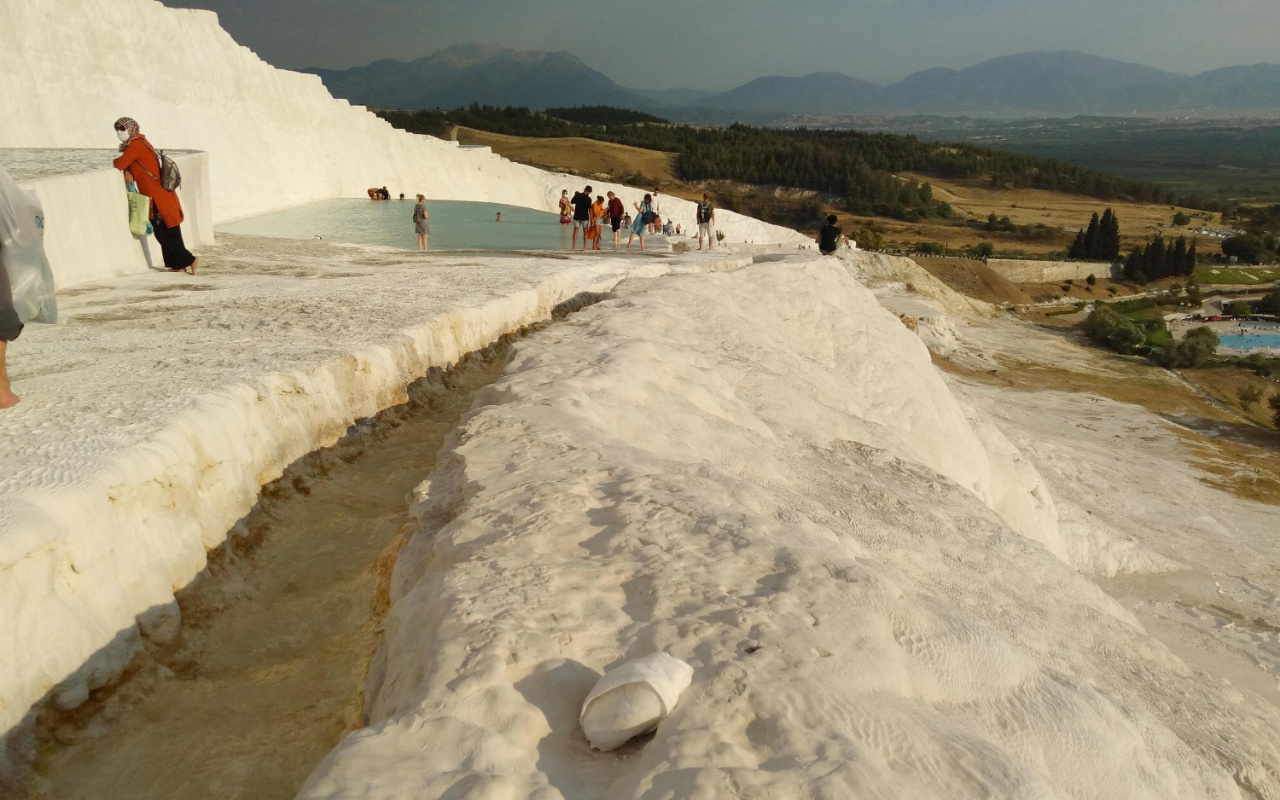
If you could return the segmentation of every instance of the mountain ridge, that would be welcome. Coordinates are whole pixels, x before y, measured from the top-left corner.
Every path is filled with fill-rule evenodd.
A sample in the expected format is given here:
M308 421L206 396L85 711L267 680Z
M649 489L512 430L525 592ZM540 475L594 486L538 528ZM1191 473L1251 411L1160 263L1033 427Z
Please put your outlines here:
M383 59L364 66L341 70L309 68L300 71L319 76L332 95L361 105L389 108L453 108L477 102L494 105L517 105L540 109L557 106L608 105L631 108L654 105L639 95L621 86L568 52L522 51L488 45L469 44L449 47L410 62Z
M489 45L457 45L410 62L383 60L345 70L303 69L319 76L334 95L364 105L393 108L452 108L474 103L523 106L538 109L561 106L608 105L647 111L671 108L754 114L999 114L1122 115L1148 113L1280 111L1280 65L1264 63L1226 67L1188 75L1073 51L1037 51L996 57L962 69L936 67L914 72L895 84L880 85L837 72L817 72L801 76L761 76L727 91L633 89L622 86L568 52L521 51Z

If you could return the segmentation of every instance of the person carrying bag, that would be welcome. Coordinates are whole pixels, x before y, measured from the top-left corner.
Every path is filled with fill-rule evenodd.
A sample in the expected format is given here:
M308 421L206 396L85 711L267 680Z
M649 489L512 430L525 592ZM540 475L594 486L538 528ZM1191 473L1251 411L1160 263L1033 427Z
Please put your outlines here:
M114 167L123 171L137 187L139 192L149 198L150 220L155 238L161 249L165 268L173 272L183 271L195 275L200 261L184 245L180 226L184 218L180 202L175 191L182 181L176 166L171 160L156 151L141 133L137 121L125 117L116 121L115 129L121 142L121 154L113 163Z

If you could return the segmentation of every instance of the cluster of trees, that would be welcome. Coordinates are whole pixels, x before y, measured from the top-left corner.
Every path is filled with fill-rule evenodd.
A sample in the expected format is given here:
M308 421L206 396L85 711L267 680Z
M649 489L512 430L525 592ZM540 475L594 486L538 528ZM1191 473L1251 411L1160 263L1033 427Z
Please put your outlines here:
M1019 225L1013 222L1009 216L997 217L996 212L991 212L984 224L976 221L969 221L970 226L984 230L988 232L1006 234L1010 237L1025 241L1048 241L1056 239L1058 235L1058 229L1038 223L1027 225Z
M1087 228L1079 231L1068 252L1068 258L1082 260L1094 260L1112 262L1119 260L1121 242L1118 218L1111 208L1107 208L1101 217L1095 212Z
M1268 312L1273 314L1280 315L1280 288L1275 288L1258 303L1258 309L1263 312Z
M1137 348L1145 343L1147 336L1146 327L1123 315L1109 304L1098 302L1083 324L1083 331L1090 340L1123 354L1133 354Z
M1229 238L1222 242L1221 248L1224 255L1236 257L1242 263L1255 265L1275 262L1280 255L1280 239L1272 234L1262 234L1246 233L1246 234Z
M678 169L681 177L689 181L722 180L761 185L779 185L813 190L841 200L851 212L913 221L923 218L950 218L955 215L949 204L935 198L930 184L895 177L899 156L888 143L864 148L850 146L842 141L810 136L805 131L779 131L736 125L724 129L652 126L609 131L608 139L623 144L679 153Z
M1171 340L1164 343L1162 347L1151 354L1154 361L1167 368L1191 368L1203 366L1216 351L1219 344L1219 337L1210 327L1202 326L1188 331L1181 341L1175 343Z
M1189 276L1193 274L1197 258L1197 248L1194 238L1189 244L1185 237L1180 237L1174 242L1167 244L1162 236L1158 235L1146 245L1136 247L1127 258L1124 267L1124 275L1126 279L1142 285L1152 280L1177 276Z
M572 108L549 108L544 112L548 116L580 125L606 127L645 124L662 124L671 125L670 121L657 116L642 112L608 106L583 106Z
M591 138L603 138L608 128L652 124L671 125L669 121L646 113L605 106L587 106L575 108L553 108L541 113L519 107L502 107L474 104L468 107L449 110L427 109L414 111L392 110L377 110L376 113L395 127L414 133L436 136L442 136L450 126L456 125L506 135L543 138L560 138L570 136L587 136Z
M884 248L885 244L885 240L883 234L879 231L867 228L853 232L850 236L861 250L880 250Z
M1246 231L1260 235L1267 233L1275 233L1280 232L1280 204L1268 206L1240 206L1231 211L1222 213L1222 219L1224 223L1237 224Z
M1237 257L1242 263L1253 264L1272 263L1280 259L1280 204L1275 205L1253 207L1241 206L1231 212L1222 214L1224 222L1233 222L1239 225L1245 230L1245 234L1224 240L1222 244L1222 250L1225 255Z
M1169 338L1162 318L1134 319L1126 316L1113 304L1097 303L1083 325L1084 332L1090 340L1123 354L1132 354L1150 342L1154 334L1166 339L1159 347L1153 347L1146 351L1151 359L1162 366L1170 368L1202 367L1216 351L1219 344L1219 337L1211 328L1203 326L1192 329L1178 343Z
M754 184L774 184L817 191L844 200L851 212L882 215L912 221L923 217L952 218L952 207L934 197L928 182L902 181L893 173L916 172L943 178L972 178L989 174L994 185L1066 191L1106 199L1121 198L1169 203L1169 192L1151 184L1121 179L1099 171L1033 156L1010 153L964 144L945 145L922 141L913 136L828 130L770 129L737 124L721 129L665 124L658 119L606 107L559 109L542 114L527 109L477 106L450 111L378 112L394 125L414 132L438 135L451 123L503 134L539 137L582 137L679 154L678 169L683 180L720 180Z

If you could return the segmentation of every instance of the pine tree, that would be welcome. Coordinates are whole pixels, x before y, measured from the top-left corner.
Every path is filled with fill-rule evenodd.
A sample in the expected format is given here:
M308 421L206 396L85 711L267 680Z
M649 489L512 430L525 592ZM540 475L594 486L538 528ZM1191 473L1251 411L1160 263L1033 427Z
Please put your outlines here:
M1100 237L1100 222L1099 215L1095 212L1092 217L1085 234L1084 245L1084 257L1091 259L1099 257L1101 244Z
M1143 270L1148 280L1155 280L1167 276L1167 260L1165 244L1162 236L1157 235L1145 250L1143 262Z
M1086 258L1085 247L1085 242L1086 236L1085 232L1082 228L1078 233L1068 252L1068 258L1073 259L1078 259L1082 260Z
M1138 246L1131 252L1126 261L1124 269L1124 277L1128 280L1141 284L1147 283L1143 269L1145 261L1145 248Z
M1186 261L1187 245L1185 237L1179 237L1175 243L1171 253L1168 259L1167 275L1184 275L1183 269Z
M1101 250L1098 257L1104 260L1115 262L1119 259L1120 249L1120 233L1118 219L1112 208L1107 208L1101 220L1100 227Z
M1182 266L1182 274L1187 275L1194 275L1197 258L1197 247L1196 240L1193 238L1187 251L1184 263Z

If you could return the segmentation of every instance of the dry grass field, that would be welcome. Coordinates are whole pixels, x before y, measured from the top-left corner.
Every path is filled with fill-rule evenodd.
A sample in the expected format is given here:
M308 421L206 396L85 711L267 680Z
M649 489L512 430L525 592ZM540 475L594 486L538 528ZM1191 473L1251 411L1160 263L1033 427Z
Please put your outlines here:
M966 181L946 181L905 173L902 177L931 182L936 198L949 202L961 215L972 219L985 220L992 212L1001 217L1007 216L1018 225L1041 224L1064 230L1068 243L1079 228L1087 226L1092 213L1101 213L1108 207L1113 208L1120 219L1123 246L1125 250L1151 239L1158 231L1166 236L1183 234L1159 226L1171 224L1174 214L1181 211L1192 217L1195 225L1205 224L1197 215L1202 213L1193 209L1158 204L1103 201L1095 198L1034 189L991 189L984 180ZM1200 249L1218 250L1219 240L1200 237L1187 231L1185 235L1200 239ZM1217 226L1217 215L1212 215L1213 225Z
M680 184L674 173L676 156L672 154L581 138L533 138L509 136L458 127L458 141L463 144L488 146L496 153L510 160L558 172L567 172L587 176L605 176L618 182L631 175L639 174L665 188Z
M916 257L914 261L955 291L973 298L995 304L1032 304L1037 300L1021 286L1008 280L980 261L968 259Z

